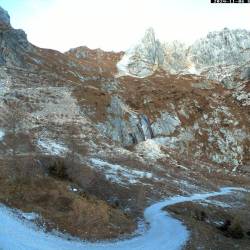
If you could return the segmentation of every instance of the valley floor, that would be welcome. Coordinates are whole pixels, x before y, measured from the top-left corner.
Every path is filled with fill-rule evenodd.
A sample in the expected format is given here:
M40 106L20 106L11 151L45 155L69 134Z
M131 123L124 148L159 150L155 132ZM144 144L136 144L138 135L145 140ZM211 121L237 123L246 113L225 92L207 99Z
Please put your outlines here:
M145 221L150 225L148 230L142 234L129 239L116 241L95 242L97 243L76 240L78 239L67 239L67 235L58 235L50 233L45 233L28 220L31 219L36 215L32 214L26 215L10 209L4 206L0 206L0 219L1 223L0 230L0 250L53 250L57 249L64 250L81 250L118 249L122 250L133 249L138 249L149 250L156 249L161 250L169 249L167 250L181 249L188 241L190 233L182 222L163 211L165 207L191 201L203 201L214 196L223 196L235 192L241 193L247 190L238 188L221 188L220 191L207 193L195 194L191 196L175 196L154 204L144 210Z

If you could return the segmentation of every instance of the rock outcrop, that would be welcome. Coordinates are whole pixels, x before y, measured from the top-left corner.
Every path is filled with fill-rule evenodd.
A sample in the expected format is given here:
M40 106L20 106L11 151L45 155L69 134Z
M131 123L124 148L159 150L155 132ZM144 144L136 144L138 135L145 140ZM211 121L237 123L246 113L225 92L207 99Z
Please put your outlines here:
M0 8L0 29L7 29L11 28L10 20L10 16L9 16L8 12L1 7Z
M221 31L208 33L207 37L201 39L197 41L192 45L191 45L189 53L193 61L197 68L201 68L216 66L214 67L233 65L238 66L243 65L249 61L250 55L250 32L243 30L238 29L232 30L225 28Z
M18 30L12 28L9 15L5 10L0 7L0 64L3 65L15 66L22 67L27 64L29 58L27 57L27 53L32 51L33 47L29 42L28 42L26 33L22 30L18 29Z
M140 43L136 46L127 51L127 52L122 59L117 65L121 75L129 75L141 77L145 77L151 75L159 66L163 64L164 59L163 54L163 49L161 43L156 39L154 31L151 27L146 32Z
M246 76L249 68L250 60L250 32L238 29L232 30L226 28L221 31L211 32L204 38L198 40L189 46L177 41L172 42L168 42L161 44L155 37L153 30L147 31L145 37L140 44L126 52L123 58L117 65L120 72L135 75L141 77L148 76L158 69L162 69L171 74L191 74L204 75L210 79L222 81L223 80L232 81L237 74L239 74L240 68L245 67L246 69L242 70L241 75Z
M93 50L83 46L78 48L72 49L64 54L54 51L40 49L28 43L26 35L23 31L14 29L10 26L8 15L2 10L3 21L9 29L1 29L1 72L3 84L1 86L3 101L13 97L13 91L18 100L20 96L25 100L33 100L32 104L28 102L22 103L26 110L32 109L26 122L27 127L36 127L39 120L39 129L47 128L47 136L41 138L38 127L34 135L38 150L45 150L47 153L54 144L52 152L68 152L69 145L65 144L66 133L61 140L55 141L51 122L60 124L77 123L78 130L83 132L78 136L83 140L80 144L86 144L90 151L96 151L100 145L105 145L107 138L120 147L134 147L140 151L146 146L148 151L153 144L159 155L153 154L156 159L164 155L159 148L175 150L188 156L194 155L198 158L207 158L211 161L221 164L230 164L236 166L243 164L247 161L248 139L247 117L244 110L249 104L249 94L247 83L249 76L248 56L249 38L249 33L242 30L226 30L211 33L205 38L198 41L189 47L179 42L161 44L155 37L153 29L149 29L140 44L127 53L106 52L99 49ZM236 71L239 67L237 82L224 77L221 81L224 85L219 86L209 78L217 79L220 73L225 76L232 72L232 68ZM120 77L117 77L116 67L117 61L120 71ZM85 141L86 137L92 140L92 145ZM121 73L131 75L121 77ZM241 108L235 106L234 102L238 103ZM40 88L33 89L34 85ZM6 128L1 129L6 132Z

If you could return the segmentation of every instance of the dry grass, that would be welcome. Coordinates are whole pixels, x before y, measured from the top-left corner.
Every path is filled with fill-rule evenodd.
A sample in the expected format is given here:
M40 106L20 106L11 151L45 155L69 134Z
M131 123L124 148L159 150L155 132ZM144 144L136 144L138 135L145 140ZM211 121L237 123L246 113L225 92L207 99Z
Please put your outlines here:
M9 206L20 209L26 212L34 212L40 215L45 223L48 231L55 228L63 232L67 232L72 235L91 240L112 238L131 233L135 227L134 221L120 210L109 205L103 200L87 194L80 189L76 192L71 192L71 186L78 186L67 180L47 176L41 173L33 174L31 168L29 169L30 173L25 176L21 176L18 178L10 178L8 169L2 165L0 172L0 183L1 187L0 194L0 201Z
M191 236L189 241L185 248L185 249L190 250L198 249L199 247L202 249L218 249L222 250L245 249L249 249L249 231L250 225L249 200L248 202L249 193L244 196L226 196L214 197L220 201L233 202L241 202L241 207L224 208L212 205L211 204L204 206L198 203L190 202L186 202L168 207L167 210L171 212L176 217L182 220L191 232Z

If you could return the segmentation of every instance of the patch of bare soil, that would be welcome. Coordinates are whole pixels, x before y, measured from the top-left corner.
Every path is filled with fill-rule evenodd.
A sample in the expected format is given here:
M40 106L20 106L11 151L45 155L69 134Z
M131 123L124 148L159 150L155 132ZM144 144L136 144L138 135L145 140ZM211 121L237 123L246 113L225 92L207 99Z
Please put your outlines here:
M91 240L110 239L129 234L135 230L135 223L132 218L117 207L110 205L106 202L77 188L75 190L71 187L78 187L66 178L69 176L61 174L62 170L56 170L52 168L49 175L45 175L29 166L29 171L22 171L22 173L27 173L19 176L14 175L9 170L5 164L1 161L0 176L0 202L12 207L20 209L25 212L34 212L40 215L42 219L37 221L38 224L46 225L48 231L55 229L85 239ZM17 173L21 172L16 169L13 171ZM36 168L39 166L33 166Z
M175 217L183 221L191 233L190 239L184 249L189 250L201 249L208 250L236 250L234 249L246 250L250 249L250 213L249 209L250 205L250 196L249 192L244 194L235 194L211 198L210 202L203 201L199 202L186 202L170 206L166 210L170 212Z

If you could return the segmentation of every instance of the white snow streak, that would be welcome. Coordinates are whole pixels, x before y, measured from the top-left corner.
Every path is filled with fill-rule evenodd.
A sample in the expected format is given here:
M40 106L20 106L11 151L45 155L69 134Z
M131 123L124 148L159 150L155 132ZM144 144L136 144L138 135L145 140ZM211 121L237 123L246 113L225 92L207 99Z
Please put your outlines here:
M99 159L93 159L95 158L91 159L91 164L92 164L103 172L108 180L119 183L120 184L127 184L127 182L131 184L134 184L140 181L138 179L146 178L149 179L153 178L151 173L137 170L130 169L127 167L121 166L117 164L112 164Z
M2 141L5 135L5 133L1 128L0 130L0 141Z
M52 155L61 155L65 154L68 150L62 143L59 143L50 139L39 139L37 142L38 146L47 153L51 154Z

